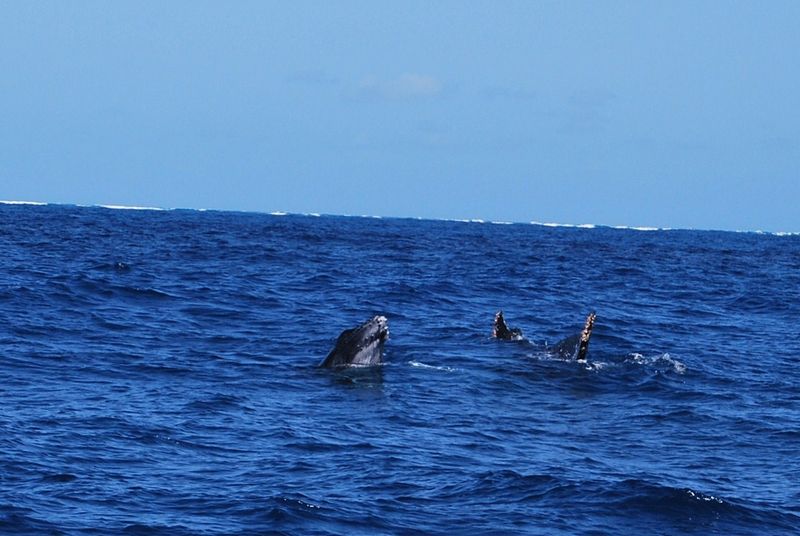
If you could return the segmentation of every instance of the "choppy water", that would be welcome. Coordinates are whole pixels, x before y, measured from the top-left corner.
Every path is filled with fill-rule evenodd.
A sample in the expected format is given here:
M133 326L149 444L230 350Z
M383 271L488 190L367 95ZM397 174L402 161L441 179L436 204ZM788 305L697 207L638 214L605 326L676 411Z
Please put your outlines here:
M800 530L800 344L800 237L712 232L553 228L542 226L185 211L130 211L80 207L0 205L0 533L5 534L759 534L797 534ZM391 332L385 367L333 372L316 368L340 332L375 314L387 315ZM540 345L577 332L590 309L599 313L587 363L559 360L540 352ZM494 311L503 308L510 325L521 327L532 343L490 340Z

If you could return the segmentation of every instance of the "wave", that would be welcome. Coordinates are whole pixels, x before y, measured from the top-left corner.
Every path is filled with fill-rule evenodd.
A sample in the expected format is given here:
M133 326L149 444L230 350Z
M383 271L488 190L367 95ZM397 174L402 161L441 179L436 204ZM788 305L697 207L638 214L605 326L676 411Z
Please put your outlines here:
M455 498L476 505L483 505L487 502L493 503L537 505L545 509L568 500L575 515L590 518L597 528L627 527L638 533L653 533L653 529L663 530L665 525L673 530L667 533L677 533L681 529L717 528L722 533L732 533L729 529L794 529L799 519L796 515L767 505L727 498L685 486L674 486L636 478L620 480L575 480L549 474L521 474L512 470L482 472L470 479L440 487L439 497L446 500Z
M675 487L634 479L628 479L612 486L602 494L607 498L609 503L621 512L651 517L674 525L698 527L700 526L741 530L744 526L766 531L767 527L794 530L799 520L795 515L757 504L728 499L686 487ZM731 533L723 529L720 533Z
M0 503L0 531L4 534L64 534L56 525L44 519L33 517L34 510L12 504L4 503Z

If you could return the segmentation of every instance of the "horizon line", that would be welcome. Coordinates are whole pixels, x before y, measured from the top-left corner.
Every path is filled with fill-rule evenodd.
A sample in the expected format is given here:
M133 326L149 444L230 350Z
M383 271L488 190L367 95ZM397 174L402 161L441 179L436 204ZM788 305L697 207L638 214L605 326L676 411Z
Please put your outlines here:
M376 219L406 219L422 221L435 221L503 225L531 225L554 228L594 229L599 228L623 230L633 230L642 232L673 231L723 232L757 234L776 236L800 236L800 231L769 231L754 229L740 229L734 230L728 229L665 227L614 225L595 223L575 223L543 222L532 220L527 222L515 221L489 220L478 218L442 218L411 216L395 216L342 214L311 212L296 212L280 211L204 208L182 207L165 207L110 204L88 204L48 202L21 200L0 200L0 205L23 206L68 206L83 208L101 208L111 210L155 211L178 211L183 210L201 212L226 212L269 215L277 217L286 216L371 218Z

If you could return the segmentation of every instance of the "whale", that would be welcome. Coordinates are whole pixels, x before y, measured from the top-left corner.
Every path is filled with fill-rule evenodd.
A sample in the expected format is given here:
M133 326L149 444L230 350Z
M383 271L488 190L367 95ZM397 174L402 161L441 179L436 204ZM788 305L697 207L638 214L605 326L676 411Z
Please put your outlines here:
M589 343L596 318L596 312L590 312L585 321L584 326L581 332L566 338L553 345L546 346L546 351L564 359L574 359L580 361L586 360L587 356ZM509 328L506 322L502 311L498 311L495 315L493 326L493 337L502 340L525 340L522 330L518 328Z
M389 336L387 317L378 315L368 320L355 328L344 330L337 339L334 347L318 366L326 368L334 368L347 366L366 367L380 365L382 361L384 345Z

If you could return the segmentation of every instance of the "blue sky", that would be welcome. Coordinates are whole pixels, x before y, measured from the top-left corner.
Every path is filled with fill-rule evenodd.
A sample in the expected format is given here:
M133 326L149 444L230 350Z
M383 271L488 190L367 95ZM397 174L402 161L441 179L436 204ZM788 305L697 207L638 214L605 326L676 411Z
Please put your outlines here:
M327 213L695 228L800 231L800 2L428 2L398 1L330 2L85 2L29 2L20 0L0 3L0 198L73 203Z

